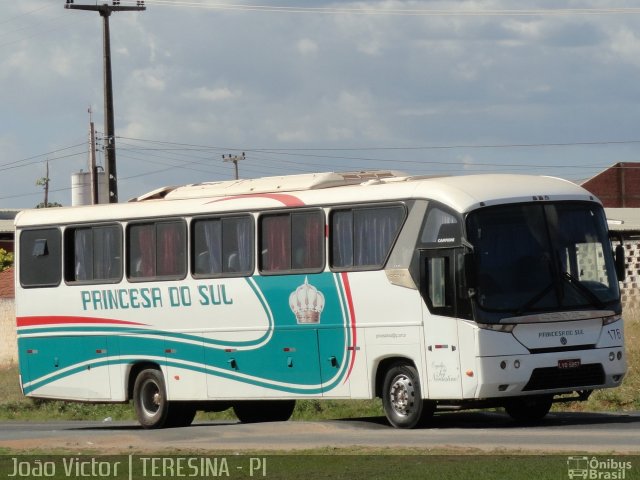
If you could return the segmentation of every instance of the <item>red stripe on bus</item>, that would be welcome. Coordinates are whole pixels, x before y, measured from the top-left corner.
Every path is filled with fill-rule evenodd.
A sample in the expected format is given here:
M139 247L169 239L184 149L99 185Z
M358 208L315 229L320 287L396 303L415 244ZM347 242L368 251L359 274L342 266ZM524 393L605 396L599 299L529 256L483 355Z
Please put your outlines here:
M355 310L353 302L352 294L348 277L348 273L344 272L341 274L345 293L348 305L349 313L351 321L352 339L351 343L353 347L353 352L351 358L351 360L347 374L345 378L345 383L349 378L355 362L356 354L357 337L356 326L356 321Z
M237 195L214 200L207 203L215 203L225 201L241 199L248 198L265 198L277 201L288 207L296 207L306 205L297 197L292 195L286 194L279 194L257 193L255 194Z
M62 324L105 324L128 325L145 325L140 323L127 321L101 318L67 316L30 316L26 317L17 317L17 327L25 327L40 326Z

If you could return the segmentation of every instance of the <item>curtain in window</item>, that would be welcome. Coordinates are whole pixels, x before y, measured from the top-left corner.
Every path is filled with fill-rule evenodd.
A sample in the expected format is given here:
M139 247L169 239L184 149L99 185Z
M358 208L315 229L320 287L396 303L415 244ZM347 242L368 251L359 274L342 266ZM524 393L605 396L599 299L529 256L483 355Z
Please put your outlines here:
M251 268L253 251L251 233L251 221L247 218L237 219L236 226L236 232L237 238L239 271L244 272L249 272Z
M265 217L263 220L262 241L262 268L265 270L270 270L274 271L290 269L290 253L291 249L290 228L290 215Z
M316 269L321 267L323 263L323 252L324 226L322 215L317 212L306 212L308 213L292 214L292 269Z
M200 268L197 273L208 274L217 274L222 272L221 258L222 254L221 249L222 242L221 221L215 220L217 221L208 221L202 223L206 248L207 248L202 264L198 264Z
M323 263L324 229L324 223L322 220L322 216L317 214L307 216L305 228L305 241L306 247L305 264L305 268L317 268L321 267Z
M138 238L138 258L134 264L134 276L141 277L153 277L155 274L156 252L155 245L155 225L145 225L143 226L135 227Z
M336 267L344 267L353 266L353 211L336 211L332 216L332 230L331 234L332 240L332 265Z
M120 247L121 244L118 227L102 227L93 229L94 243L94 278L103 280L119 278L121 274L120 267L121 258Z
M381 265L389 251L392 242L400 226L402 209L394 208L388 208L384 209L364 209L356 212L356 219L354 227L354 233L356 249L355 264L360 266L375 265Z
M157 251L158 259L157 276L169 276L182 274L182 258L181 251L185 251L181 241L181 224L158 224L157 239Z
M74 246L75 250L75 280L80 281L93 280L93 254L92 233L92 229L77 229L75 232Z

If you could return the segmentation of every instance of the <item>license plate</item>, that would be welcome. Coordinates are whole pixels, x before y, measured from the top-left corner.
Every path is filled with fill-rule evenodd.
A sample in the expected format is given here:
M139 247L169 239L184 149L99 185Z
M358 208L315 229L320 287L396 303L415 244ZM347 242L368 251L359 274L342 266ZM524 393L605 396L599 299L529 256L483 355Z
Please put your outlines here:
M564 360L559 360L558 363L558 368L561 369L572 369L579 368L581 365L581 360L579 359L568 359Z

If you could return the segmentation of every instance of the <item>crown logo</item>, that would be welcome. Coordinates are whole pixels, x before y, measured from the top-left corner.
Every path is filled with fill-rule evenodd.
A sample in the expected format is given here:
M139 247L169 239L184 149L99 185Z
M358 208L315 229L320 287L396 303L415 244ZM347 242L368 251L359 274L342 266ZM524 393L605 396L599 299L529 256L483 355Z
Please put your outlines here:
M325 305L324 295L313 286L308 283L308 279L306 276L304 284L300 286L290 295L289 300L290 307L296 318L299 324L304 324L319 323L321 314Z

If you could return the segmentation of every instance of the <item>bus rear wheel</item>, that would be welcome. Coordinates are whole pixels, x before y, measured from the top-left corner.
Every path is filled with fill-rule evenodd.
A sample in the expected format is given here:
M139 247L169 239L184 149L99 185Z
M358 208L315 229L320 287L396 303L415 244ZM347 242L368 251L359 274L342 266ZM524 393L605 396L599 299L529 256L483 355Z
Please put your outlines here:
M382 397L383 407L387 418L391 425L397 428L414 428L425 424L432 417L434 409L432 404L422 398L421 388L418 373L412 365L401 363L393 365L386 373L383 384Z
M196 414L195 406L188 403L176 403L167 401L166 386L161 370L153 369L145 369L138 374L135 380L133 392L133 402L137 418L142 427L146 429L154 429L168 427L176 427L187 426L191 424Z
M234 412L238 419L243 423L275 422L278 421L287 421L291 416L295 407L295 400L266 400L262 401L239 401L233 405Z

